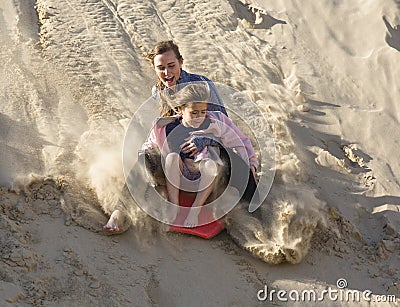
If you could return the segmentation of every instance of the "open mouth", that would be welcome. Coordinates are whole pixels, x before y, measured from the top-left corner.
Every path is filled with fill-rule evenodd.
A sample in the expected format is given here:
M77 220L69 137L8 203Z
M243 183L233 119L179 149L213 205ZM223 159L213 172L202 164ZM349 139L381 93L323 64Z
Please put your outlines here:
M174 76L170 76L172 77L165 77L165 81L168 83L172 83L174 80Z

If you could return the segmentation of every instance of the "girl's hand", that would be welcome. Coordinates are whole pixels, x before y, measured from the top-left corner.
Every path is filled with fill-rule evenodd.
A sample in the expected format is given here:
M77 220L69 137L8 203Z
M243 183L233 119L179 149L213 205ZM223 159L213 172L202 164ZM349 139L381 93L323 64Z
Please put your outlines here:
M194 143L190 140L187 141L181 145L181 149L183 153L188 154L186 153L191 153L190 156L193 156L198 153L198 150Z
M253 164L251 167L251 170L255 179L257 179L257 171L255 166Z

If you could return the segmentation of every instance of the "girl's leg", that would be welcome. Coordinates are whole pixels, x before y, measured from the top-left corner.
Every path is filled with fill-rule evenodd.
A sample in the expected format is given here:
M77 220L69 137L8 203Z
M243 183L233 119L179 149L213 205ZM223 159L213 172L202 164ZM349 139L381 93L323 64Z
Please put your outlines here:
M168 195L168 200L174 204L179 205L179 192L180 178L182 167L182 162L179 154L175 153L171 153L167 155L165 162L165 166L166 184Z
M177 206L175 207L168 206L168 210L165 216L169 224L172 224L175 220L177 216L179 209L178 210L179 202L179 194L180 178L182 170L182 161L178 153L171 153L167 155L165 162L165 169L166 185L168 197L168 200Z
M198 224L198 218L201 208L205 203L207 199L214 190L216 185L217 167L215 162L211 160L206 160L201 162L200 166L201 178L200 176L199 190L194 201L187 217L184 223L184 226L189 227L196 227Z

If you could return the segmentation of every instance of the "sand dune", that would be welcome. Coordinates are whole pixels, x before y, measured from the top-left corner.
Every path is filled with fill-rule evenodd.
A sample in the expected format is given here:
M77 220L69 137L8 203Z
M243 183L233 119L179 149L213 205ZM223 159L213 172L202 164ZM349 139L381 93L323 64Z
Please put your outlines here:
M400 197L400 167L397 153L399 146L400 48L398 1L317 2L220 0L216 1L50 0L4 1L0 2L0 152L0 226L1 230L0 305L138 305L258 305L257 293L266 286L278 290L293 290L337 288L337 279L346 278L349 290L372 290L372 305L398 305L394 302L378 303L379 295L399 295ZM156 41L174 39L182 49L185 70L205 75L222 86L228 86L257 106L267 120L275 143L275 177L270 193L258 211L251 215L246 208L236 207L227 217L227 231L209 241L168 233L136 206L124 189L122 150L127 124L135 112L149 97L156 76L142 56ZM129 211L123 235L110 237L101 235L101 227L113 209L122 205ZM259 125L260 117L250 111L245 121L250 127ZM282 302L275 296L271 303L297 305L293 302ZM327 299L328 305L342 305Z

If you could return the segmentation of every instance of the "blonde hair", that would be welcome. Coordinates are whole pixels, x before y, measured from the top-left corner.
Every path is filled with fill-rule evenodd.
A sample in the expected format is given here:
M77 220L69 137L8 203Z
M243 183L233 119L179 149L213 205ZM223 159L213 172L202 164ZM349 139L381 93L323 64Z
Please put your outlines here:
M175 110L175 113L178 108L181 108L190 103L197 102L203 102L208 103L210 99L210 89L207 82L198 81L200 82L187 83L179 85L179 87L183 87L179 91L177 87L173 88L178 91L171 93L172 89L167 88L162 91L161 95L162 104L168 106L169 110Z

